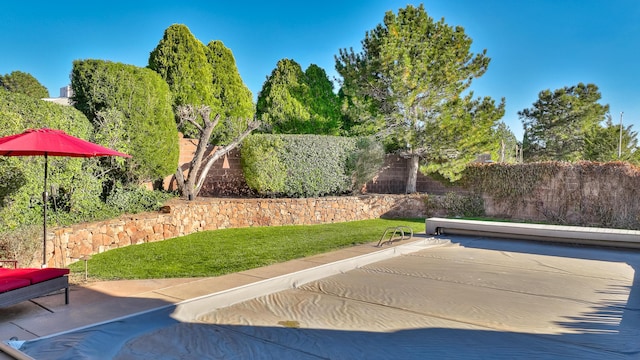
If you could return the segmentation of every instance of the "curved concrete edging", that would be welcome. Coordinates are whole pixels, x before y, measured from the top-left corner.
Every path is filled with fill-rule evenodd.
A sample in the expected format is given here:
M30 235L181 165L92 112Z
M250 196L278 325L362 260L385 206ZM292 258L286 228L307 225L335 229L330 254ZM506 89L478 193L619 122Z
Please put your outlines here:
M371 253L358 256L275 277L263 280L250 284L215 293L184 301L178 304L172 316L176 319L182 321L190 321L199 316L217 309L230 306L237 303L273 293L297 287L304 284L330 276L342 273L376 262L398 256L415 252L429 248L447 245L452 243L448 240L426 238Z
M317 266L307 269L258 281L253 283L183 301L176 304L167 305L112 319L40 337L39 339L44 339L81 331L85 329L131 318L159 311L163 311L175 307L171 314L171 318L180 321L187 322L196 320L198 316L205 314L212 311L261 296L297 287L306 283L342 273L376 262L394 257L412 253L429 248L444 246L450 244L450 240L438 239L431 237L427 237L418 240L357 256ZM4 353L15 359L28 360L32 358L12 346L11 341L7 342L0 341L0 354ZM21 342L17 341L15 345L19 346Z
M517 239L560 242L579 244L620 247L640 249L640 231L634 230L587 227L518 223L438 218L427 218L426 223L426 233L431 235L442 234L450 234L469 235Z

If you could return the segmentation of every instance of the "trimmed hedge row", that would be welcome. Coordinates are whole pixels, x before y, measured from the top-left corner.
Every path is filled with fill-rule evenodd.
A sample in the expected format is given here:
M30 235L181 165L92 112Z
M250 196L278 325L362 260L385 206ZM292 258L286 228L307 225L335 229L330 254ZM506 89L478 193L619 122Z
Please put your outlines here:
M314 135L284 135L258 134L247 137L243 143L241 151L243 171L248 185L260 194L265 195L296 197L312 197L343 194L354 191L353 156L359 152L357 147L358 139L354 138Z

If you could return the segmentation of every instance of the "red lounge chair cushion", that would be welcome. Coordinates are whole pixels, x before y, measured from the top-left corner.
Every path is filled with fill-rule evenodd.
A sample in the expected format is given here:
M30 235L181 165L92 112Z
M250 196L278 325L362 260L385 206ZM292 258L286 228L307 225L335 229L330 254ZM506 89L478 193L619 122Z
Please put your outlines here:
M4 277L0 278L0 293L24 287L31 285L31 281L27 279L17 278Z
M69 274L69 269L55 268L34 269L32 268L22 268L20 269L8 269L8 271L4 271L0 272L0 278L8 277L15 278L27 279L33 284L41 282L55 278L60 277L64 275Z

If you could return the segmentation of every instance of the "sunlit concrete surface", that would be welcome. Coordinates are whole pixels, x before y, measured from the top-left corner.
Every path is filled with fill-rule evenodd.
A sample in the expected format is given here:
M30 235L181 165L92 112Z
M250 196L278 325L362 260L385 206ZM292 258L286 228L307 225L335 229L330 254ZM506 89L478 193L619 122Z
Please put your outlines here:
M294 265L290 274L269 270L275 277L176 303L167 299L178 294L174 285L156 293L165 306L119 319L14 344L25 354L41 359L104 358L125 359L223 358L342 359L515 359L640 359L640 300L636 270L640 265L640 252L634 250L464 236L438 236L431 240L435 244L363 264L346 271L331 270L332 264L337 266L361 255L339 256L341 260L323 263L320 267L328 276L307 273ZM262 288L266 284L287 290L267 291Z

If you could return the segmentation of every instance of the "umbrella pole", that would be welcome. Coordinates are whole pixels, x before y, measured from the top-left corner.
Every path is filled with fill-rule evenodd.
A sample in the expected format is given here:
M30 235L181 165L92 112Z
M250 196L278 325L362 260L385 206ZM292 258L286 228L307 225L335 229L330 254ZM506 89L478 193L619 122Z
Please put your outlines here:
M43 216L44 220L43 229L43 257L42 268L47 268L46 255L47 229L47 205L48 201L47 186L48 164L48 156L46 152L44 155L45 162L44 173L44 180L43 203Z

